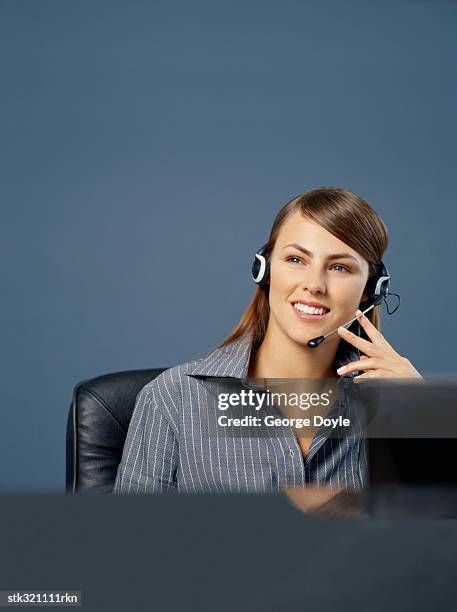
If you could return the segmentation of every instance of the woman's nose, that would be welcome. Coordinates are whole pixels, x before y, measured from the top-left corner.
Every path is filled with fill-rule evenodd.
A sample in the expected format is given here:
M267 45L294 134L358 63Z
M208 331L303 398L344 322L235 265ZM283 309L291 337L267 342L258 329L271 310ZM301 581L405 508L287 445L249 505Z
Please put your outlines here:
M304 280L302 284L304 289L306 289L312 293L320 292L321 293L325 292L325 282L321 274L317 273L313 274L310 272Z

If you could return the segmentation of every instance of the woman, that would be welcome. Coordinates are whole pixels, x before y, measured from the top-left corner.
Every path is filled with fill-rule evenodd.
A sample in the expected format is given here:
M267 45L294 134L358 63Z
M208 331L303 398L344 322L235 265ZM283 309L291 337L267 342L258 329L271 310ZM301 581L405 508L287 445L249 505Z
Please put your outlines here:
M256 291L252 300L235 328L224 341L204 357L168 369L142 389L137 398L114 488L115 493L226 491L269 491L312 483L326 483L357 490L365 485L367 472L365 448L361 438L338 440L318 428L311 437L302 437L290 426L282 436L228 436L225 432L216 436L211 431L208 385L221 378L290 379L318 379L350 382L366 378L417 378L421 376L409 361L397 353L380 333L379 305L358 319L366 335L365 339L341 327L356 315L359 305L368 297L365 291L370 280L377 272L388 242L387 231L379 215L360 197L351 191L335 188L320 188L303 193L286 204L276 216L265 251L269 264L268 278ZM310 348L308 341L337 328L339 332L329 335L318 347ZM317 311L305 304L316 305L323 310Z

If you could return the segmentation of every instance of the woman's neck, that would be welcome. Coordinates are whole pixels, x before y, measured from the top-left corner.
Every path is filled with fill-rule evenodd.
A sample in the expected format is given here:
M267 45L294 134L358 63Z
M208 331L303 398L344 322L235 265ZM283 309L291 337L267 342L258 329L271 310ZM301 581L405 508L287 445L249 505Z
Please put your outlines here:
M335 367L335 359L337 347L334 342L327 342L314 349L296 342L291 339L280 330L275 331L269 326L263 342L257 351L251 355L248 373L248 378L299 378L303 379L328 378L337 378Z

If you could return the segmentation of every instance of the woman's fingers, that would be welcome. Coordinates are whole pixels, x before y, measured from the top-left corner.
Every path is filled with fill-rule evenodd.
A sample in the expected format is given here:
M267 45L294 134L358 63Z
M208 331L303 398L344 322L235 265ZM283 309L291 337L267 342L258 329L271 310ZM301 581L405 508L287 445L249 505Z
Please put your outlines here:
M378 329L373 325L366 315L362 314L363 311L357 310L357 319L370 339L374 344L393 351L394 350Z
M357 376L356 375L353 379L352 378L353 382L357 383L362 379L369 379L384 378L384 376L382 372L381 373L377 371L369 371Z
M382 360L375 358L366 358L351 362L337 369L337 373L341 375L349 373L355 371L364 370L371 370L380 368L383 364Z
M369 320L359 310L357 311L360 322L371 342L360 337L343 327L338 327L338 333L340 337L364 353L360 358L338 369L337 374L342 375L357 371L365 372L353 378L354 382L366 378L423 378L421 374L416 370L409 360L399 355Z
M370 357L378 355L384 350L380 346L364 339L351 332L343 327L338 327L338 333L343 339L357 348Z

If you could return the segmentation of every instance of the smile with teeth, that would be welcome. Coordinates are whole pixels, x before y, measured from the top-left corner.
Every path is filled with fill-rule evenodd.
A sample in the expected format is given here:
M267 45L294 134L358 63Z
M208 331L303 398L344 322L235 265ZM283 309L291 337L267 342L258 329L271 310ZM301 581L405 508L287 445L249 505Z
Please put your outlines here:
M328 310L324 308L318 308L310 306L300 303L294 303L293 306L298 312L302 312L307 314L316 315L322 315L327 314Z

